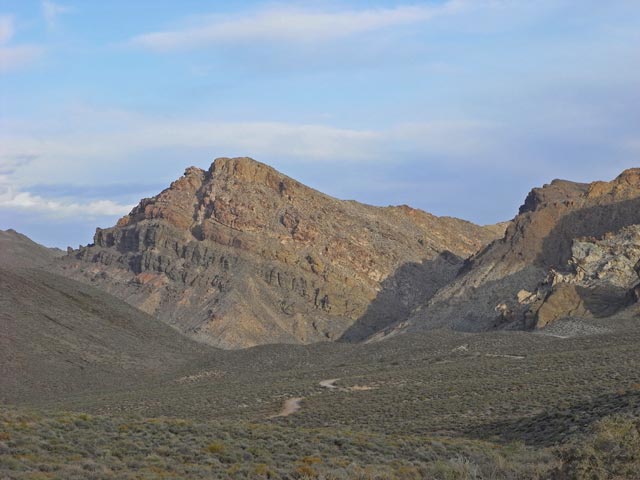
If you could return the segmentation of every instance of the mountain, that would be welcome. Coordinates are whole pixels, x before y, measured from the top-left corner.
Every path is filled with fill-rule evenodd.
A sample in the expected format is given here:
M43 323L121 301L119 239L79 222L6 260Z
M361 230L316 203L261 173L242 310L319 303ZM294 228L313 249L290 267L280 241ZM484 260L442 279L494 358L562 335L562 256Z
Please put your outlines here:
M181 369L207 355L213 355L212 350L187 339L168 326L120 300L95 288L50 272L52 263L60 253L38 245L23 235L10 231L0 231L0 403L11 402L21 399L33 400L53 395L67 395L140 385Z
M637 263L640 258L640 232L637 226L640 222L640 169L629 169L610 182L577 183L559 180L531 191L503 238L495 241L468 260L456 278L422 305L415 309L404 324L388 331L438 328L444 326L467 331L477 331L498 328L542 328L562 318L608 317L636 301L638 280Z
M482 227L455 218L439 217L405 206L381 208L332 198L300 183L251 158L217 158L207 171L192 167L158 196L144 199L112 228L96 230L94 243L68 254L63 263L63 274L96 285L165 322L190 337L215 346L233 348L268 343L307 343L341 338L358 339L397 321L455 276L464 259L502 234L501 227Z

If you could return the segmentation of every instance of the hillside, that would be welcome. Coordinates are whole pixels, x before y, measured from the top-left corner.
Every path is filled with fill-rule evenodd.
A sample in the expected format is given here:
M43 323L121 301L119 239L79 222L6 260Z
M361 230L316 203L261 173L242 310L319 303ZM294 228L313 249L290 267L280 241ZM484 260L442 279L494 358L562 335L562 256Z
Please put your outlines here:
M0 230L0 265L4 267L18 268L19 267L47 267L52 265L56 259L65 254L60 250L47 248L33 241L26 236L14 230L10 229L5 231Z
M576 183L559 180L531 191L503 238L495 241L468 261L456 279L415 310L401 329L431 329L445 326L468 331L477 331L498 328L522 329L541 328L564 318L607 317L635 302L637 297L632 291L640 280L633 268L640 259L638 230L633 225L640 224L640 169L629 169L610 182Z
M191 363L215 352L185 338L166 325L116 298L87 285L68 279L45 270L57 253L40 246L22 235L10 231L0 233L0 241L3 247L0 251L0 403L28 399L101 391L143 385L179 371Z
M455 276L464 259L501 235L500 227L481 227L462 220L435 216L406 206L378 208L351 201L340 201L312 189L250 158L218 158L207 171L192 167L160 194L144 200L112 228L97 230L93 244L71 253L64 259L63 274L96 285L176 328L191 338L228 349L267 343L308 343L345 338L361 338L406 316L418 304Z

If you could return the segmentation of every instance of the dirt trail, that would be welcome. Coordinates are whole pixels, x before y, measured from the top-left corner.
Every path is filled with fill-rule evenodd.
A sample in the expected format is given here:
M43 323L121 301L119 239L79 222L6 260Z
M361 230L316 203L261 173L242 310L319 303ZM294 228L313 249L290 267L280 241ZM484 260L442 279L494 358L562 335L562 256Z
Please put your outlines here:
M281 411L277 414L273 415L267 418L273 418L286 417L295 413L301 409L301 402L306 397L295 397L284 400ZM320 381L319 385L324 388L331 390L344 391L363 391L378 388L377 386L365 385L357 385L345 388L341 388L335 385L339 378L329 379Z
M290 398L284 401L281 411L277 414L269 418L285 417L290 415L298 411L301 407L301 403L304 397L293 397L295 398Z
M505 358L516 359L521 360L527 358L524 356L520 355L500 354L485 354L486 357Z
M334 379L329 379L321 381L319 384L321 387L331 389L335 389L339 388L334 384L340 379L338 378Z

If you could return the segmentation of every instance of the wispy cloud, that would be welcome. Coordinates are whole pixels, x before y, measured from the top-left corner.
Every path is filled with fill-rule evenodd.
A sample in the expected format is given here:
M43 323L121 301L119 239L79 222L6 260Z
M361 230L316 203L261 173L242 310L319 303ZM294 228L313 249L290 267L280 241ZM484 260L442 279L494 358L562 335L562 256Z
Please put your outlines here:
M109 217L123 215L130 211L133 206L118 203L111 200L99 200L83 201L64 198L48 198L34 194L18 186L14 178L14 174L21 169L39 160L39 156L31 155L7 155L4 148L0 152L0 209L15 211L30 212L44 218L56 220L60 219L73 218L77 220L93 220L103 217Z
M282 158L304 162L369 161L389 161L390 157L398 157L403 152L431 158L438 157L465 163L494 149L492 140L501 125L479 121L460 120L397 124L385 129L352 129L320 124L300 124L281 122L232 122L185 119L163 119L126 112L110 112L86 111L66 118L69 128L63 133L55 130L49 131L46 125L30 126L28 130L8 126L5 133L0 133L0 166L4 159L37 158L33 163L20 170L50 178L62 175L64 166L85 165L99 165L107 160L111 163L128 162L130 157L141 156L145 152L176 149L180 150L197 149L209 151L213 155L249 155L258 158ZM47 181L41 178L33 182Z
M450 0L438 5L417 5L357 10L328 11L306 10L295 8L279 7L233 16L212 15L203 17L183 28L145 33L131 39L132 44L159 51L166 51L202 47L223 43L237 43L257 41L296 42L324 42L382 29L426 22L437 17L451 15L471 9L486 1L473 2L468 0Z
M110 200L97 200L89 202L78 202L44 198L26 191L19 190L13 187L7 175L0 175L0 209L7 209L32 212L51 219L62 219L72 217L77 220L89 220L126 214L134 206L130 205L122 205Z
M497 148L493 141L502 126L478 121L439 121L398 124L379 129L352 129L320 124L300 124L280 122L233 122L162 118L125 111L83 109L65 113L65 131L61 132L56 117L39 124L5 124L0 136L0 176L5 178L0 185L0 209L35 213L56 221L61 218L119 216L131 209L129 203L154 192L141 187L139 191L115 192L109 201L110 194L69 189L56 190L55 186L75 182L86 187L99 184L106 179L115 184L143 178L149 183L164 185L191 163L204 167L216 156L251 156L280 168L323 168L328 171L338 166L357 170L364 165L390 169L410 159L417 160L423 168L444 163L466 167L481 164L489 157L500 163L504 158L494 154Z
M70 8L66 6L55 3L50 0L43 0L41 5L42 9L43 16L47 25L50 29L54 28L57 24L57 20L60 15L69 12Z
M0 15L0 73L12 71L21 68L30 64L34 61L39 58L43 51L42 47L34 45L14 45L10 44L15 32L14 19L11 15Z
M37 158L35 156L27 155L15 155L3 154L1 149L0 151L0 176L4 175L8 175L12 173L17 169L26 165Z

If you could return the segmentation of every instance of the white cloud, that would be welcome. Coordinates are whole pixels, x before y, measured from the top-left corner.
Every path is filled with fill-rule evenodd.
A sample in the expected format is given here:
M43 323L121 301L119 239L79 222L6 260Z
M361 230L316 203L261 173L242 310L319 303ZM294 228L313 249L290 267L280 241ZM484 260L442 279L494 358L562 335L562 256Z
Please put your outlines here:
M12 186L8 176L0 174L0 209L9 209L33 212L49 218L65 218L72 217L78 220L84 220L95 219L100 217L124 215L132 209L133 205L122 205L110 200L99 200L81 203L54 199L47 199L26 191L21 191Z
M5 156L0 156L0 180L3 175L7 175L12 173L18 168L27 164L31 161L35 159L35 157L22 155L14 156L7 155Z
M294 164L325 165L330 169L350 164L382 167L408 161L419 162L422 166L452 164L464 167L481 164L488 167L487 158L497 167L506 157L495 154L499 148L495 144L500 125L469 121L439 121L397 125L382 129L351 129L319 124L298 124L279 122L232 122L158 118L129 112L87 109L61 112L59 117L65 119L63 132L55 115L29 124L6 122L0 133L0 178L4 174L6 181L0 184L0 207L36 211L53 218L125 214L132 207L123 204L138 198L119 197L116 201L82 201L81 196L64 198L41 193L43 186L67 185L71 182L82 186L129 182L141 179L150 184L164 185L191 163L207 168L206 162L218 156L249 156L281 168ZM139 196L151 194L156 191L141 191Z
M48 0L42 0L42 12L47 25L50 29L56 26L58 16L62 14L70 11L69 7L57 4L52 1Z
M458 157L461 163L470 164L492 151L497 151L496 136L503 127L498 123L482 121L464 120L457 121L440 121L416 123L406 123L397 125L384 134L384 141L399 145L408 150L425 155L447 157L449 162L455 161L451 157Z
M236 123L193 121L136 120L132 119L115 130L107 128L102 132L88 131L79 126L77 130L58 134L42 134L0 135L0 141L3 145L0 154L4 158L25 155L36 156L40 158L110 158L115 161L119 157L123 158L130 154L147 150L174 147L190 148L209 147L224 151L247 151L274 154L299 155L311 159L327 158L335 156L356 158L361 155L353 146L372 140L377 136L376 132L342 129L320 125L300 125L272 122L248 122Z
M441 19L455 18L457 30L464 32L481 32L517 28L521 22L529 22L548 12L571 5L571 0L539 0L532 2L513 0L445 0L441 2L421 2L384 8L345 9L310 7L290 6L277 5L273 7L249 11L239 14L218 14L193 16L183 21L181 25L174 28L143 33L130 39L130 44L158 51L167 51L214 46L222 44L253 42L281 42L290 48L299 43L321 43L367 33L422 24Z
M15 33L13 17L8 15L0 15L0 74L21 68L30 64L42 54L43 50L41 47L33 45L10 45L9 43L12 39Z
M132 44L159 51L201 47L226 42L264 41L301 42L322 42L392 27L396 27L425 22L440 16L450 15L469 10L487 2L483 0L451 0L439 5L422 5L328 12L294 9L282 7L263 10L241 16L225 16L215 15L201 18L197 24L178 29L152 32L139 35L130 40Z

